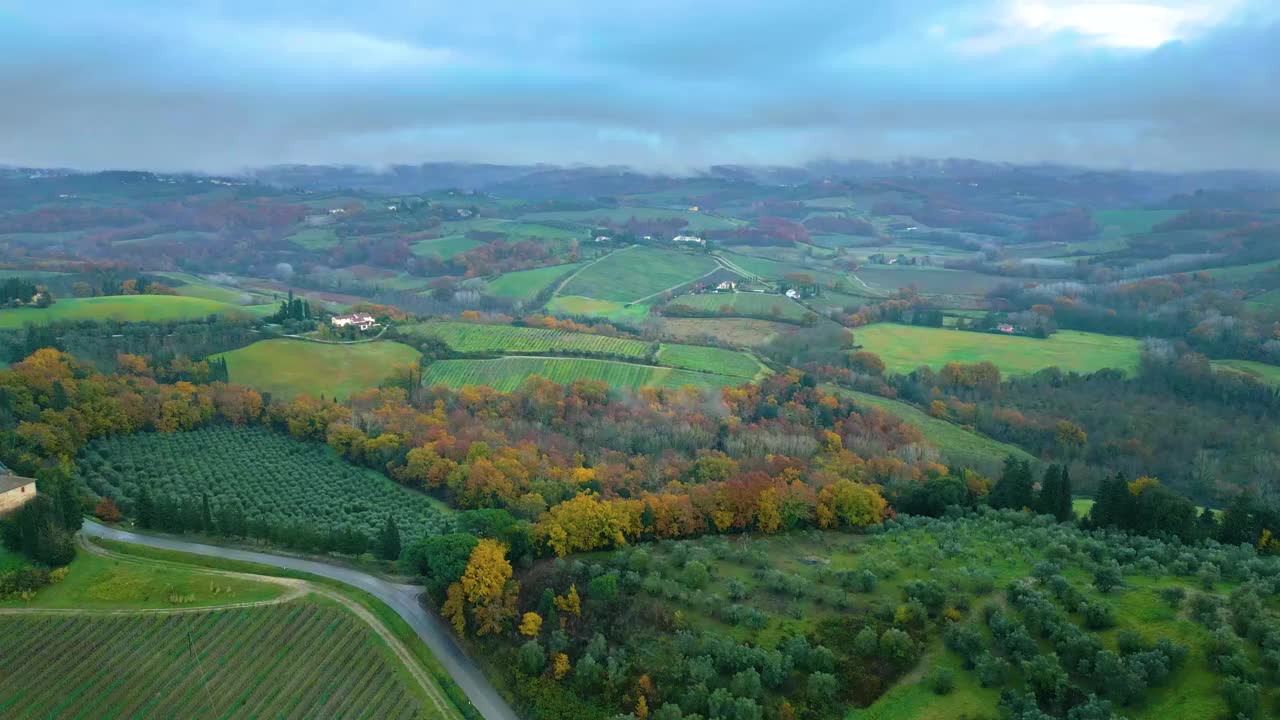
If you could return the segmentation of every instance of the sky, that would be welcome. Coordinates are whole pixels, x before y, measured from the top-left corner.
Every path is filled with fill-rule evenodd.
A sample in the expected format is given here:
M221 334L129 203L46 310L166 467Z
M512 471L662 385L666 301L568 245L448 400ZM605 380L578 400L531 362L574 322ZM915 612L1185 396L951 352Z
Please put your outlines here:
M222 172L287 163L384 165L441 161L621 165L649 171L686 172L713 164L797 165L816 160L944 158L1161 170L1244 168L1280 170L1280 3L1276 0L793 0L648 0L641 2L546 0L392 1L184 0L0 0L0 165Z

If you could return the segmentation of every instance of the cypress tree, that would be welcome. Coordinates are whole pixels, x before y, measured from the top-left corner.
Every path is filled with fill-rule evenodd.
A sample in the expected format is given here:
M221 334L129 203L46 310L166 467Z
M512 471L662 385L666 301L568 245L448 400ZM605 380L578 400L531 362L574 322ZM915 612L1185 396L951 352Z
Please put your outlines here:
M1038 514L1056 515L1057 500L1060 493L1061 475L1058 465L1053 464L1046 469L1042 478L1039 494L1036 499L1035 509Z
M145 529L153 529L156 520L155 509L155 505L148 489L143 487L139 496L136 509L137 519L138 525Z
M393 561L398 559L402 550L400 533L392 515L388 513L378 546L380 558Z
M1059 492L1054 514L1061 523L1074 520L1075 516L1073 502L1073 491L1067 465L1061 465Z
M58 482L55 499L61 524L68 532L74 533L82 527L83 521L81 509L75 491L73 481L69 478L65 478Z
M202 529L209 534L215 531L215 526L209 498L207 493L202 493Z

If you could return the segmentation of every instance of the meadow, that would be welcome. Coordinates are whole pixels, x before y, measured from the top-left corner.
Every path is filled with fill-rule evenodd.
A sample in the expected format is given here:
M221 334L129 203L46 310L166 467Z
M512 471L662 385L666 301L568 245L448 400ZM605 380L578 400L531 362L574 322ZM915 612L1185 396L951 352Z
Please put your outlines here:
M615 252L582 269L565 284L558 294L584 297L623 303L633 303L693 281L715 270L718 266L714 259L707 255L686 253L643 246L633 246Z
M905 402L833 386L824 386L829 391L851 398L859 407L872 408L888 413L919 429L928 443L934 446L952 463L965 464L988 471L999 467L1005 457L1012 456L1021 460L1036 462L1032 456L1014 445L1000 442L942 419L932 417L923 411Z
M1093 212L1094 221L1102 228L1102 239L1109 240L1139 234L1149 233L1154 226L1178 216L1181 212L1177 210L1115 209Z
M1011 375L1030 374L1055 365L1063 370L1085 373L1108 368L1118 369L1133 374L1136 370L1140 354L1140 343L1137 339L1073 331L1059 331L1047 339L1040 339L915 326L881 323L854 329L855 341L866 350L879 355L890 372L907 373L923 365L939 368L948 362L973 363L986 361L994 363L1003 373Z
M344 462L327 445L300 442L278 432L252 427L212 427L188 432L136 434L99 439L90 444L77 460L77 474L97 494L115 499L126 512L134 509L144 487L152 496L193 500L207 495L215 518L225 508L238 508L248 520L260 518L278 526L301 523L324 529L344 527L359 530L373 538L391 514L406 539L447 531L452 526L447 508L427 495L404 488L382 474Z
M332 228L322 227L318 228L307 228L286 238L291 242L308 250L321 251L330 249L339 244L340 240Z
M680 368L743 378L751 380L762 376L766 369L752 356L743 352L713 347L663 343L655 359L659 364Z
M608 321L634 324L647 319L650 305L642 303L622 304L624 303L579 296L556 296L547 302L544 309L549 313L560 316L596 318Z
M179 295L184 296L202 298L213 301L237 305L269 305L276 307L270 297L233 287L220 285L192 274L180 272L160 272L156 275L175 281L172 286Z
M1275 289L1252 297L1245 303L1249 306L1259 310L1273 312L1280 311L1280 289Z
M202 319L211 315L222 315L254 312L245 308L204 298L162 295L132 295L66 299L58 300L47 308L23 308L0 310L0 330L20 328L27 324L43 324L62 321L107 321L158 322Z
M534 354L559 353L612 356L633 359L644 359L652 353L654 344L638 340L551 329L453 322L430 322L398 327L399 331L411 336L434 337L444 341L452 350L462 353L505 353Z
M420 241L413 244L412 249L413 254L420 256L435 254L442 258L447 259L479 246L481 243L460 234L456 234L433 239Z
M486 282L486 292L494 296L526 301L531 300L546 288L581 266L582 263L559 265L506 273Z
M1251 376L1264 383L1275 386L1280 386L1280 366L1271 365L1259 362L1243 360L1213 360L1212 365L1218 369L1232 371Z
M377 387L392 376L396 366L416 365L421 353L407 345L385 341L351 344L330 344L291 339L278 338L261 341L221 355L227 362L231 382L248 386L284 398L308 395L342 399L353 393Z
M913 287L920 293L926 295L981 295L1003 284L1019 281L1015 279L981 274L964 270L954 270L932 267L865 265L855 272L858 277L872 287L884 291L894 291L902 288Z
M560 384L567 385L578 380L601 380L618 389L636 389L642 387L678 388L687 385L712 390L745 382L744 378L670 368L613 361L575 358L508 357L492 360L440 360L426 367L423 374L423 385L444 385L456 389L468 385L485 385L500 391L513 391L532 375L538 375Z
M782 295L742 292L708 293L684 295L674 298L670 304L689 307L707 315L717 315L738 316L797 321L810 313L806 308L793 300ZM729 312L724 312L723 308L728 308Z

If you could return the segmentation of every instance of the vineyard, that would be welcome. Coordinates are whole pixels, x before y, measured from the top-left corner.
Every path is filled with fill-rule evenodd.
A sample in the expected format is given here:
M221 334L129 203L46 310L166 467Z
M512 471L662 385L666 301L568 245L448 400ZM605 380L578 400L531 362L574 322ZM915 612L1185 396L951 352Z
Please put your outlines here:
M749 379L754 379L763 369L758 361L748 353L712 347L663 343L657 357L657 361L662 364L685 369L722 374Z
M424 370L423 384L429 386L440 384L455 388L467 385L486 385L498 391L511 391L517 388L531 375L539 375L560 384L569 384L577 380L601 380L616 388L631 389L642 387L678 388L689 384L709 390L745 382L743 378L644 365L593 359L528 357L508 357L494 360L444 360L433 363Z
M400 486L379 473L343 462L325 445L300 442L284 435L260 428L213 427L182 433L146 433L109 437L92 442L78 460L78 473L96 493L115 499L127 510L134 508L144 486L155 497L199 498L207 493L215 516L225 507L239 507L248 519L262 518L274 524L304 523L323 528L348 527L372 536L383 526L388 514L394 516L402 533L408 538L451 531L452 522L441 505L425 495Z
M637 340L550 329L464 323L458 322L433 322L403 327L402 331L409 335L437 337L459 353L514 353L519 354L562 353L600 355L634 359L643 359L649 356L653 344Z
M299 602L272 606L184 613L116 615L0 615L0 716L11 719L65 717L92 718L361 717L392 718L439 717L421 688L396 668L396 660L369 628L344 610L328 605Z
M506 273L488 282L486 286L486 292L491 295L519 300L531 300L546 287L572 272L581 264L565 264Z

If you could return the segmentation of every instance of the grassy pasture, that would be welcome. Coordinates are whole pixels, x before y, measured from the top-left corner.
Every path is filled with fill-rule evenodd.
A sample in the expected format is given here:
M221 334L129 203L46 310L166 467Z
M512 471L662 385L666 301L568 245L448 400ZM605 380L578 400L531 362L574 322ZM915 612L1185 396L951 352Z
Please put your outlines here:
M161 716L191 718L225 718L232 710L241 717L437 717L435 710L416 683L407 681L386 644L346 610L327 601L302 601L273 606L217 610L185 614L0 616L0 714L14 718L57 717L115 718Z
M932 416L910 404L900 401L832 386L824 386L826 390L849 397L860 407L872 408L888 413L919 429L927 441L953 462L969 464L982 468L999 466L1004 458L1011 455L1021 460L1034 461L1033 457L1015 445L999 442L976 432Z
M227 303L196 297L157 295L134 295L130 296L110 296L59 300L46 309L24 308L0 310L0 329L16 329L28 324L45 324L57 321L101 321L112 320L137 322L148 321L157 322L201 319L214 314L244 313L246 310Z
M881 323L855 329L855 340L869 351L879 355L891 372L906 373L922 365L938 368L949 362L972 363L987 361L994 363L1004 374L1030 374L1055 365L1065 371L1090 372L1106 368L1115 368L1130 373L1135 372L1141 350L1137 339L1073 331L1059 331L1047 340L934 328Z
M1236 372L1249 375L1269 385L1280 386L1280 367L1259 362L1243 360L1213 360L1212 365L1220 370Z
M43 588L32 600L0 599L0 608L84 609L89 610L112 609L155 609L179 606L191 608L270 600L280 596L286 591L282 586L238 577L219 576L186 566L141 563L80 551L68 568L68 575L62 582Z
M223 354L227 362L231 381L286 398L304 394L334 398L344 398L355 392L376 387L391 376L394 366L416 364L420 353L414 348L395 342L376 342L352 344L326 344L288 339L269 339Z
M288 237L287 240L305 249L317 251L327 250L339 244L340 240L333 229L328 227L316 227L304 229Z
M887 291L914 286L921 293L927 295L981 295L996 287L1016 280L961 270L952 270L933 267L873 265L860 267L856 273L859 278L873 287Z
M653 344L644 341L551 329L453 322L429 322L401 327L401 331L414 336L429 336L439 338L456 351L464 353L518 353L525 354L570 353L621 356L634 359L642 359L648 356Z
M232 287L217 284L192 274L180 272L159 272L159 276L185 284L173 286L178 295L201 298L218 302L238 305L271 304L269 297Z
M657 355L657 362L674 367L751 379L758 377L765 369L755 358L746 353L714 347L674 344L663 344Z
M444 360L433 363L424 370L423 384L429 386L440 384L457 389L465 385L486 385L498 391L513 391L531 375L539 375L557 383L566 385L578 380L601 380L616 388L629 390L644 387L659 387L672 389L690 385L709 390L744 382L743 378L662 367L605 360L571 358L508 357L492 360Z
M1246 304L1256 309L1275 312L1280 310L1280 289L1276 289L1260 294L1249 299Z
M580 316L634 324L647 319L650 305L641 303L625 304L618 302L578 296L555 296L545 306L545 311L558 316Z
M571 222L589 226L604 224L624 224L632 218L639 220L660 220L674 218L685 219L689 224L683 229L687 232L698 232L707 230L732 229L746 223L739 220L683 210L642 207L621 207L617 208L582 211L565 211L539 212L525 215L520 219L533 222L550 221Z
M1133 235L1149 233L1154 226L1178 216L1181 212L1176 210L1114 209L1093 212L1094 220L1102 229L1102 239L1107 240Z
M488 294L518 300L531 300L547 287L582 265L578 263L545 267L507 273L487 282L486 287Z
M465 252L481 245L478 241L473 240L461 234L455 234L433 239L420 241L413 244L412 249L413 254L420 256L435 254L446 259Z
M560 289L563 294L626 303L639 301L661 292L690 282L716 269L717 265L712 257L659 249L646 246L634 246L616 252L582 269Z
M730 315L798 320L810 312L793 300L782 295L735 292L733 293L711 293L684 295L673 299L670 303L692 307L711 315L720 315L722 306L731 308Z

